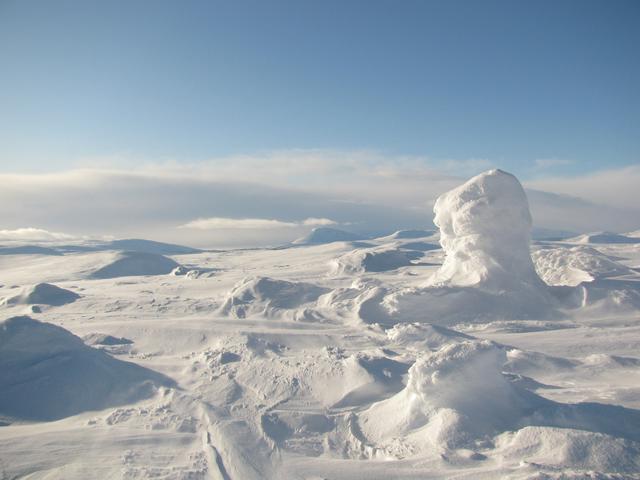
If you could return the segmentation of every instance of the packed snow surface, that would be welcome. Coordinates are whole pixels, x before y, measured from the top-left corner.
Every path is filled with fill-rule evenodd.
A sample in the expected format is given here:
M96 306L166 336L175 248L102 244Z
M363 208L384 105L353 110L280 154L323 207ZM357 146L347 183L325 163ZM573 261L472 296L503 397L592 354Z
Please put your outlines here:
M586 243L579 239L530 243L531 220L523 188L512 175L492 169L440 197L435 213L440 232L403 232L359 242L323 228L296 245L271 249L196 251L138 240L105 247L109 243L54 246L56 254L13 243L11 253L0 255L0 436L0 478L86 479L91 478L146 479L305 480L332 479L640 479L640 251L637 245L610 236Z

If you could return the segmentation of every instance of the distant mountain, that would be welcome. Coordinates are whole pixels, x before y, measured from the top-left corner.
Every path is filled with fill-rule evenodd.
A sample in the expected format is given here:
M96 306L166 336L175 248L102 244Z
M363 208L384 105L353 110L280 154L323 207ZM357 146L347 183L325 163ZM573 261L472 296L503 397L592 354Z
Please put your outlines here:
M640 238L635 237L611 232L605 232L597 232L584 234L570 239L568 241L587 244L631 244L640 243Z
M63 254L56 250L51 248L34 245L23 245L25 246L5 247L0 247L0 255L51 255L58 256Z
M297 245L304 245L323 244L341 241L354 241L363 240L367 237L358 234L328 227L316 227L307 235L292 242Z
M67 252L80 252L95 251L116 250L164 255L170 255L193 254L202 252L202 250L190 247L142 239L121 239L108 242L79 245L66 245L58 248L59 250Z

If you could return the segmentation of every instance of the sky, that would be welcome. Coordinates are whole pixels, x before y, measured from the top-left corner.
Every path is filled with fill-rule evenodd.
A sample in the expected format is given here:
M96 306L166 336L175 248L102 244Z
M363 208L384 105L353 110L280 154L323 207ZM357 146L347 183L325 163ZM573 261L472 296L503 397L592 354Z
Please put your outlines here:
M437 193L486 168L500 167L517 175L538 196L530 202L541 226L577 230L639 228L637 185L640 147L640 30L640 3L634 0L446 1L184 1L0 0L0 180L11 187L0 191L0 229L43 228L90 234L150 235L198 243L217 242L212 231L225 223L191 223L205 218L275 220L290 224L280 227L282 237L304 232L307 218L322 218L336 224L373 231L430 221L430 208ZM149 190L180 195L172 209L161 192L153 205L140 192ZM230 202L220 192L230 188L236 194L253 191ZM127 199L138 217L115 206ZM261 224L260 233L278 231L274 224ZM397 210L379 216L389 220L375 221L381 207ZM91 219L111 215L102 228ZM567 209L582 202L579 215ZM294 195L298 205L280 201ZM186 227L210 224L210 229Z

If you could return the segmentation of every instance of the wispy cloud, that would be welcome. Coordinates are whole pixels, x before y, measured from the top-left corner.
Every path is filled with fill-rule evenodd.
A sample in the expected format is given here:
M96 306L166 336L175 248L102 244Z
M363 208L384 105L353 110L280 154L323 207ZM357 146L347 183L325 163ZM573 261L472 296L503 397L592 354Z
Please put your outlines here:
M43 229L30 227L23 227L10 230L5 229L0 231L0 241L22 241L45 242L53 242L77 239L75 236L57 232L51 232Z
M314 226L312 227L321 226L325 226L338 225L338 222L332 220L327 218L315 218L311 217L306 219L302 222L302 225L307 226Z
M227 229L252 229L257 230L268 229L291 228L306 226L319 226L336 225L338 222L325 218L310 218L297 222L290 222L274 219L240 218L210 217L212 218L202 218L190 221L178 228L188 228L200 230Z
M592 202L624 209L631 209L636 210L640 208L640 196L638 189L640 182L640 164L626 167L604 170L576 176L552 176L525 182L528 187L540 190L582 198Z
M313 226L340 224L367 234L382 233L396 229L432 226L432 204L436 197L477 172L468 172L462 177L453 175L452 171L420 157L392 157L370 152L299 151L293 150L186 165L174 163L144 164L135 169L88 169L46 174L0 174L0 214L5 230L18 229L27 225L53 232L65 232L72 235L105 235L146 237L201 246L273 244L292 240ZM621 231L638 229L640 216L637 187L640 182L640 167L628 167L575 177L546 177L526 182L534 221L537 226L579 231L604 229ZM482 161L469 161L467 167L481 170L488 166Z
M575 163L574 161L569 159L555 158L544 158L540 159L535 159L535 170L544 170L562 166L566 166L571 165Z

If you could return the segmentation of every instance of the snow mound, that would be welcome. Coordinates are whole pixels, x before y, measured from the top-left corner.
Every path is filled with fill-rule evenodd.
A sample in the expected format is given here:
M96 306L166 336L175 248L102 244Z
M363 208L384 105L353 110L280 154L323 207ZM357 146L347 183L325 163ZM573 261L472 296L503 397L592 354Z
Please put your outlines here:
M541 278L549 285L560 285L575 286L583 282L590 282L597 279L633 273L631 269L611 259L594 248L586 246L577 246L569 248L553 248L537 250L532 254L536 269Z
M437 350L445 345L473 339L473 337L441 326L422 323L403 324L395 324L391 329L385 331L390 342L395 345L399 345L415 351Z
M530 255L531 216L526 195L519 181L511 174L498 170L490 170L472 178L462 185L440 196L434 207L434 223L440 228L440 242L446 254L445 261L430 283L437 285L460 286L480 286L496 290L513 290L515 286L539 287L542 283L536 273Z
M381 272L393 270L402 267L412 265L411 261L414 257L411 253L393 248L376 248L357 249L347 253L333 260L331 264L332 273L336 275L348 274L359 274L369 272Z
M349 323L357 323L362 322L370 324L374 323L389 324L390 318L386 311L382 308L381 304L387 291L379 282L370 279L356 278L349 287L337 288L318 298L317 307L320 312L326 312L327 317L340 318Z
M409 370L409 377L406 388L390 399L375 404L360 416L360 427L367 438L378 444L392 438L417 436L421 438L419 447L426 448L428 443L449 448L461 448L474 439L481 438L513 427L524 414L529 405L525 398L521 397L501 373L501 366L504 361L504 352L488 341L468 341L447 345L435 352L421 356Z
M388 456L402 456L410 452L424 451L435 448L442 449L477 448L501 433L533 426L555 427L595 432L636 442L640 439L637 429L640 425L640 411L596 403L560 404L543 398L510 381L502 372L507 356L504 348L485 339L448 344L435 351L420 356L410 369L406 388L390 398L374 404L358 415L358 426L366 442ZM580 457L587 457L588 450L575 453ZM608 438L614 444L616 439Z
M524 460L529 463L555 470L578 469L592 472L585 475L576 474L575 478L630 478L617 476L613 477L593 475L593 471L612 473L637 473L640 469L640 445L635 442L598 433L561 428L535 427L531 426L501 435L497 440L497 446L504 459L519 463ZM544 476L538 478L552 478Z
M604 232L587 233L567 240L567 242L589 244L631 244L640 243L640 238L637 238L629 234L625 235L616 233Z
M221 314L238 318L246 318L250 316L262 315L268 317L274 317L284 310L293 310L315 301L328 290L312 284L300 282L292 282L259 276L245 278L235 285L226 297L220 309Z
M25 288L20 294L6 299L4 303L8 305L17 304L29 305L38 304L44 305L59 306L73 302L81 296L72 291L64 289L48 283L40 283L33 286Z
M111 262L95 271L89 277L99 279L105 279L129 276L164 275L172 272L180 264L169 258L158 254L141 252L122 252L117 254Z
M297 245L306 245L323 244L344 241L356 241L365 239L366 237L354 233L327 227L316 227L307 235L292 242Z
M82 340L63 328L24 316L10 318L0 323L0 417L6 420L55 420L90 410L99 410L107 407L130 403L154 394L156 385L172 385L171 380L157 373L134 364L117 360L104 352L85 345Z
M122 239L109 242L103 246L106 248L134 252L148 253L162 255L171 255L192 254L201 253L201 250L185 246L142 239Z

